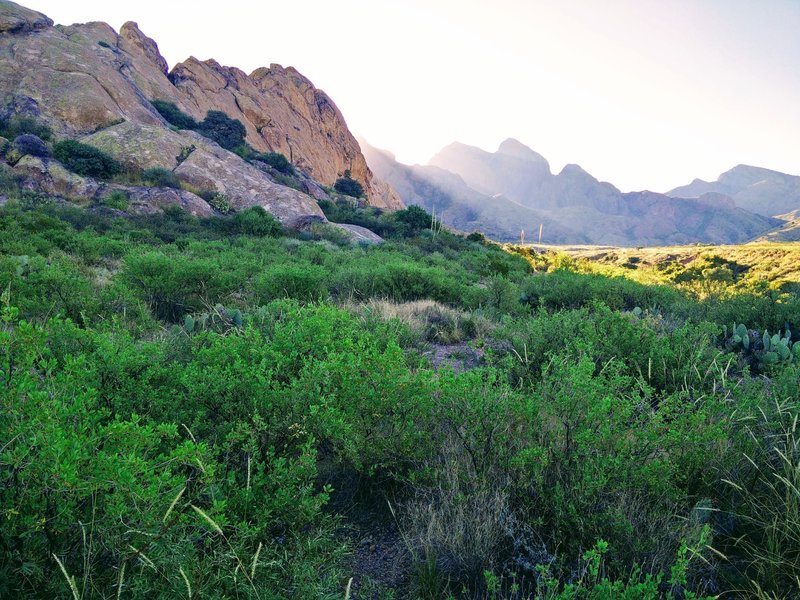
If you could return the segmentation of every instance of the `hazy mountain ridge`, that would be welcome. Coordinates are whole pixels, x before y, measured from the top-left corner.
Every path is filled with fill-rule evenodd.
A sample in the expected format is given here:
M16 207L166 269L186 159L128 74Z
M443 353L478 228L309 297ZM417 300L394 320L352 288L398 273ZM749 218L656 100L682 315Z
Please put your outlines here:
M526 240L536 240L541 223L550 243L589 242L580 233L558 223L543 214L501 195L490 196L468 186L461 176L436 166L406 165L398 162L392 153L372 147L363 140L359 140L368 163L376 175L390 184L407 205L416 205L436 214L447 225L463 232L480 231L493 239L501 241L519 241L522 229L526 232Z
M557 174L553 174L546 159L517 140L508 139L493 153L460 143L451 144L438 153L426 167L401 165L390 155L364 151L369 163L379 176L389 181L407 203L421 204L430 210L411 189L420 188L412 180L421 178L447 196L448 201L439 200L440 204L459 208L443 213L445 222L459 228L464 228L460 212L477 202L476 194L483 198L481 207L494 206L498 214L485 209L468 224L504 240L519 240L521 228L528 232L527 240L537 239L540 222L544 224L543 242L552 243L587 243L617 245L654 245L702 242L715 243L739 243L747 241L778 225L780 221L737 208L731 198L709 190L699 198L681 199L649 191L623 193L611 183L601 182L576 164L568 164ZM465 185L456 190L444 187L442 171L455 175Z
M768 169L746 165L739 165L720 175L716 181L712 182L696 179L688 185L675 188L666 194L681 198L695 198L709 192L723 194L732 198L736 205L749 211L766 216L780 216L800 209L800 176L791 175Z

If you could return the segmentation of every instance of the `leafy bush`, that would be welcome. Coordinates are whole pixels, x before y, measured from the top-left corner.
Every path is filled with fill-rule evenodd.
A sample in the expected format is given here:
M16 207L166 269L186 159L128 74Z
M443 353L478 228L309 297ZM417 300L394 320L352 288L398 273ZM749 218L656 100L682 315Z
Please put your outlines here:
M409 235L414 235L421 231L431 228L432 220L432 216L419 206L413 205L405 209L395 212L393 216L396 221L407 226Z
M228 150L232 150L245 144L246 129L240 121L229 117L221 111L211 110L203 121L197 125L196 130L201 134L213 140L222 147Z
M271 166L278 171L285 174L290 175L294 174L294 168L288 160L283 154L274 152L269 152L265 153L260 153L254 154L251 158L265 163Z
M306 302L319 301L325 299L328 294L326 282L328 274L324 268L313 265L277 265L270 268L255 280L253 285L256 301L261 304L265 304L274 299L289 298Z
M233 218L237 228L238 232L246 235L278 237L282 234L283 228L279 221L262 207L258 206L254 206L237 213Z
M278 224L260 207L225 217L197 218L174 206L154 214L121 218L112 211L11 201L0 207L0 366L3 385L0 441L0 597L119 597L341 598L360 557L342 534L354 523L369 522L371 536L398 525L408 553L399 581L383 586L362 579L359 595L569 600L592 598L794 597L798 571L798 418L800 365L783 359L753 377L744 346L783 356L799 335L800 302L794 293L754 287L701 298L683 286L653 285L567 271L582 264L551 256L540 262L444 231L433 235L419 212L407 219L345 202L320 203L332 215L384 227L391 239L373 247L339 245L298 233L274 239Z
M108 207L124 211L129 207L130 200L128 196L124 191L118 190L114 190L102 200L102 204Z
M42 139L32 134L23 134L14 139L12 146L21 156L28 155L42 158L49 156L50 152L47 146Z
M355 198L361 198L364 194L363 186L352 178L349 170L347 170L342 178L337 179L334 185L334 189L338 192Z
M15 115L7 120L0 121L0 136L12 140L24 134L31 134L45 141L51 141L52 137L52 130L46 125L33 118Z
M169 123L180 129L196 130L199 124L191 117L180 110L175 103L159 100L155 100L150 103L164 119Z
M233 209L227 196L220 192L213 192L207 199L208 204L214 209L224 215L229 214Z
M64 140L55 144L53 148L53 155L58 160L68 169L80 175L106 179L113 177L121 172L121 166L114 158L101 150L89 145L72 140Z
M159 167L153 167L142 172L142 179L148 186L159 187L166 187L176 189L180 189L181 187L180 181L173 171Z

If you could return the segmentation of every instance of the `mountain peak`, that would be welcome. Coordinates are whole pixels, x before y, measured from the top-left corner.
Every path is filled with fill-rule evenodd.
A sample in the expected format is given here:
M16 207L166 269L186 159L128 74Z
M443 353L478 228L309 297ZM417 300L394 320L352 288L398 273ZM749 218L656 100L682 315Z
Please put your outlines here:
M529 147L514 138L508 138L500 144L496 154L511 156L530 161L547 163L547 161L544 157L533 150Z

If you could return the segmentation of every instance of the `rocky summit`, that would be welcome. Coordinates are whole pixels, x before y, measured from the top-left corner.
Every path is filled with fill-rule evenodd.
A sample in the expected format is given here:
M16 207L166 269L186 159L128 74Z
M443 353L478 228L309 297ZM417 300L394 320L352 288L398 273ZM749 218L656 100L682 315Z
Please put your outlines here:
M386 209L403 208L402 202L389 186L375 178L335 103L294 68L275 65L247 73L209 60L188 59L169 70L156 42L141 32L135 22L127 22L118 32L103 22L59 26L44 15L5 0L0 0L0 118L31 117L49 126L58 138L76 139L106 152L124 165L135 169L162 168L173 172L187 190L208 190L225 196L234 210L260 204L287 225L310 216L325 218L315 200L325 196L321 186L330 186L347 171L362 186L371 206ZM276 173L249 162L198 133L170 125L153 105L154 101L170 102L191 118L201 122L210 111L219 111L244 125L246 142L253 151L283 153L297 170L299 182L289 188ZM72 190L75 195L109 187L87 180L28 157L14 168L32 179L46 192ZM167 196L198 214L214 211L193 191L165 192Z

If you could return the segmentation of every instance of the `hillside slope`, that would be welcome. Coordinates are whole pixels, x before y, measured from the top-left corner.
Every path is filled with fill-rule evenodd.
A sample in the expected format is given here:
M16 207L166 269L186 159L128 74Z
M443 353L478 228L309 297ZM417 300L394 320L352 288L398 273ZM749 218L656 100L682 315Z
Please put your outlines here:
M155 100L170 101L198 120L210 110L219 110L245 124L248 143L257 150L283 152L299 168L323 184L331 185L347 168L363 186L373 205L393 209L403 206L391 189L373 176L335 103L294 69L275 66L248 74L208 61L186 60L169 72L155 42L143 34L133 22L126 23L118 34L105 22L58 26L45 16L5 0L0 2L0 88L3 92L0 117L29 116L48 124L58 136L76 138L94 145L100 135L115 141L104 148L121 161L141 167L156 166L172 170L179 166L171 147L196 147L189 160L210 168L205 183L230 198L235 206L262 205L286 223L308 215L324 218L312 197L278 184L230 152L199 147L195 133L172 131L150 102ZM175 175L195 185L197 177L184 179L190 161Z

